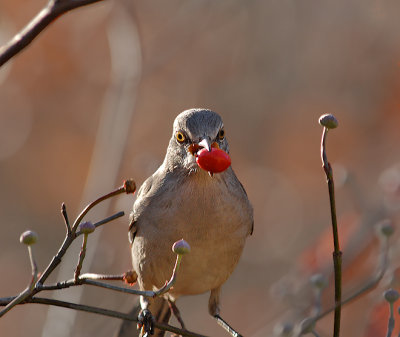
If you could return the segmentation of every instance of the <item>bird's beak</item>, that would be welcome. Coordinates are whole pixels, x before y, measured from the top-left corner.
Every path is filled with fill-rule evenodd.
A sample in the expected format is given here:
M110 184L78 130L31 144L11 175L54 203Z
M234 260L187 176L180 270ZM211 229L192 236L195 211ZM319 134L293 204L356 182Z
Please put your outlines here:
M200 146L208 150L209 151L211 151L211 143L209 138L208 137L203 139L197 144Z
M205 149L210 152L212 148L219 148L218 144L216 142L212 143L209 137L204 137L206 138L201 139L201 141L197 143L195 142L190 145L188 149L188 152L192 154L192 155L196 157L197 156L197 152L204 148Z

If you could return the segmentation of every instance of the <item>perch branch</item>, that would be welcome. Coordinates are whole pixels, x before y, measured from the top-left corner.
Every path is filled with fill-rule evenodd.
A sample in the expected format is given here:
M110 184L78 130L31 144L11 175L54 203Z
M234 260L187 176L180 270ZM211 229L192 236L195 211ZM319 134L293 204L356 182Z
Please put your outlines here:
M31 303L42 304L61 307L75 310L93 313L98 314L105 316L110 317L137 322L137 318L125 313L120 312L107 309L100 308L87 305L77 304L69 302L58 300L46 298L37 297L33 297L25 300L22 304L27 303ZM165 331L169 331L177 334L181 336L190 337L206 337L206 336L181 329L175 327L170 325L154 322L154 326L159 329ZM17 297L11 297L7 298L0 298L0 305L5 305L13 300Z

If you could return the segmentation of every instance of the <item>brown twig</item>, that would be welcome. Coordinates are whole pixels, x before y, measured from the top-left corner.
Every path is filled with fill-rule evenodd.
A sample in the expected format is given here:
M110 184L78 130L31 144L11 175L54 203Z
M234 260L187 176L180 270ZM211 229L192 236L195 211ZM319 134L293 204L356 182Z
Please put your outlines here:
M122 211L116 213L115 214L108 217L95 223L94 224L95 228L99 227L107 223L112 221L125 215L126 214ZM76 238L77 237L83 234L83 233L78 227L78 229L75 234Z
M1 317L17 305L20 304L26 300L32 293L34 289L35 285L37 281L37 277L38 271L36 262L34 258L32 245L31 243L27 245L31 265L32 273L32 277L26 289L23 291L6 305L6 307L1 310L0 313L0 317Z
M78 283L80 274L82 268L84 257L85 259L87 243L88 238L88 234L86 233L84 233L81 249L79 254L79 258L77 266L75 270L74 277L74 282L77 283Z
M5 298L0 298L0 306L5 306L0 312L0 317L9 311L18 304L33 303L38 303L62 307L105 315L122 319L137 321L137 319L126 314L106 309L51 299L35 297L36 294L42 291L64 289L73 286L77 286L85 284L137 295L152 297L158 296L168 291L175 283L182 256L190 251L190 246L183 240L178 241L172 246L173 250L177 255L176 261L170 281L163 287L156 291L140 291L116 286L98 281L101 280L119 280L124 281L127 273L120 275L80 274L85 255L88 235L94 231L97 227L118 217L125 214L120 212L95 224L88 222L81 223L86 214L98 203L121 193L133 193L136 188L133 180L127 180L120 188L97 199L91 203L79 214L72 227L70 227L65 205L62 205L61 211L67 230L66 236L58 252L54 257L39 280L38 279L37 267L34 259L31 245L35 243L37 239L37 234L31 231L24 232L21 236L20 241L28 246L29 255L32 268L32 279L26 289L17 296ZM44 285L44 282L47 278L61 262L65 253L72 243L80 234L84 235L78 263L74 275L73 279L51 285ZM204 336L171 326L162 324L155 322L154 325L157 329L173 332L182 336L195 337L204 337Z
M69 223L68 214L67 216L66 206L64 202L63 201L61 208L61 213L63 217L67 232L67 233L71 232L71 228Z
M132 190L127 191L127 186L125 181L124 184L115 190L95 200L86 206L83 210L78 216L74 222L72 226L72 233L76 232L79 225L87 213L94 207L101 202L108 199L120 194L125 193L134 193L130 191Z
M50 23L60 16L73 9L84 6L101 1L103 0L50 0L47 4L25 27L8 42L0 48L0 67L30 44Z
M32 297L27 299L21 304L30 303L42 304L66 308L81 311L93 313L98 314L105 316L110 317L137 322L137 318L127 314L116 311L85 305L52 299L46 298L36 297ZM164 331L169 331L177 334L181 336L190 337L206 337L206 336L199 334L191 332L187 330L180 329L170 325L154 322L154 327ZM3 306L15 299L17 297L1 298L0 301L0 306L3 305Z
M326 151L326 137L329 129L337 128L338 123L336 119L333 115L327 114L320 117L319 122L324 127L321 142L321 158L328 185L330 204L332 228L334 247L333 257L334 267L335 291L335 300L334 323L334 328L333 337L339 337L340 333L341 307L342 277L342 253L340 249L337 220L336 211L334 188L333 170L327 158Z
M67 280L62 282L58 282L54 284L48 285L38 285L36 290L41 291L56 290L63 289L75 286L84 285L90 285L130 294L148 297L155 297L156 293L153 291L142 291L129 288L121 287L97 281L98 280L106 279L119 280L123 280L123 275L114 275L112 279L104 275L90 274L82 274L77 281L74 279Z
M95 206L101 202L112 197L122 193L133 193L131 189L127 190L127 186L131 186L124 181L124 185L123 185L112 192L105 195L97 199L89 204L85 208L78 216L74 222L70 232L66 234L64 241L56 255L53 258L39 279L37 284L43 284L50 274L60 263L67 250L77 236L77 230L80 223L86 214ZM120 211L118 214L123 215ZM132 182L133 186L135 184Z
M382 279L388 267L388 255L389 247L388 238L385 236L381 242L381 260L376 275L358 290L343 300L340 304L342 306L349 303L372 290L377 286ZM336 309L337 305L336 303L334 306L326 310L315 317L315 322L321 319Z

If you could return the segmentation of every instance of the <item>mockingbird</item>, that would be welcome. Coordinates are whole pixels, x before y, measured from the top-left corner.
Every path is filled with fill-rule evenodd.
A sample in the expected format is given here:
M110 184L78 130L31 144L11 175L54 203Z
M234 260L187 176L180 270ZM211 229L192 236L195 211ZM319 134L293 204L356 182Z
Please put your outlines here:
M253 231L253 210L246 193L231 167L221 173L211 174L200 168L196 162L197 152L204 148L209 150L216 146L229 154L229 148L221 117L215 112L205 109L190 109L179 114L174 121L172 134L164 161L154 174L147 179L140 188L133 209L129 231L131 246L133 268L140 290L152 290L162 287L170 277L175 260L175 255L171 250L172 244L182 238L190 244L191 252L183 258L176 282L171 290L162 297L150 298L140 297L141 310L140 321L147 321L146 326L154 319L159 322L167 323L172 311L185 329L175 302L180 296L199 294L210 291L208 310L232 335L239 336L220 316L220 293L221 287L232 273L241 255L246 239ZM155 336L163 336L164 332L154 329Z

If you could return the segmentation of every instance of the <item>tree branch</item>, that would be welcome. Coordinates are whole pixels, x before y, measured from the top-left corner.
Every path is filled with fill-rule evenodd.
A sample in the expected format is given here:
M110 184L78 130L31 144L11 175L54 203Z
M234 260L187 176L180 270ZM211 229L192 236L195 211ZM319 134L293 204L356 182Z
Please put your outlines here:
M80 311L88 312L105 316L110 317L137 322L137 317L133 317L128 314L112 310L95 307L87 305L78 304L64 301L46 298L38 297L32 297L34 298L29 298L20 304L32 303L37 304L42 304L66 308L75 310ZM206 337L206 336L178 328L167 324L162 324L154 321L154 326L160 330L172 332L177 334L181 336L190 337ZM11 297L7 298L0 298L0 306L6 305L16 299L18 297Z
M335 337L339 337L340 333L341 312L342 274L342 254L340 247L335 200L333 170L328 160L326 152L326 137L329 129L333 129L337 127L338 123L335 117L330 114L322 115L319 120L320 124L324 127L321 142L321 158L328 185L330 204L332 228L334 247L333 255L334 269L335 293L334 327L333 336Z
M0 48L0 67L25 48L52 22L57 18L67 12L76 8L92 4L103 0L50 0L46 6L18 33L8 42Z

